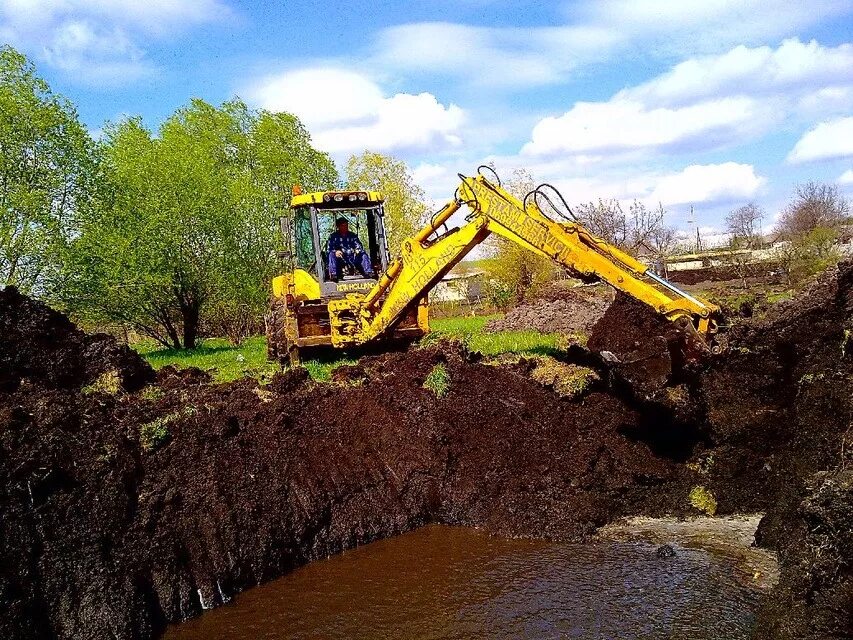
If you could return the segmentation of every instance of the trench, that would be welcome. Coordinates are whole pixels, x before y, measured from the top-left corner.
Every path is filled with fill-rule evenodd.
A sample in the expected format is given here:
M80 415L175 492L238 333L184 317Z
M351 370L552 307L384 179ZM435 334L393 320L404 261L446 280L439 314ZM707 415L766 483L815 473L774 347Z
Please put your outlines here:
M431 525L390 539L375 542L295 570L289 575L238 595L231 603L168 630L163 640L221 640L339 638L473 638L518 639L563 638L594 639L598 638L643 639L737 640L749 638L754 625L761 590L746 583L733 565L732 555L674 544L674 555L658 554L659 546L646 542L599 540L584 544L498 538L470 528Z

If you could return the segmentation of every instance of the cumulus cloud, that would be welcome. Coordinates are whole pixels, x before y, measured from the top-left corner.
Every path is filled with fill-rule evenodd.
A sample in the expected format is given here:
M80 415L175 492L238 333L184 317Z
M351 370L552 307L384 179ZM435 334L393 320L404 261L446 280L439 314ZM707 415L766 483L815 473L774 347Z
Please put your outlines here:
M853 184L853 169L848 169L840 176L837 181L839 184L846 185Z
M660 179L648 199L668 205L694 203L720 202L752 198L766 181L763 177L756 175L753 165L726 162L721 164L697 165L688 166L680 172L664 176Z
M753 96L803 91L823 86L837 93L844 84L853 85L853 44L842 44L835 48L825 47L814 41L804 43L795 38L784 41L776 50L767 46L752 48L740 45L721 55L697 57L679 63L669 71L648 82L620 92L617 97L664 105L677 105L694 100L723 95L747 94Z
M361 74L347 70L331 68L315 68L291 71L257 80L247 89L250 99L264 108L274 111L287 111L295 114L310 128L314 142L319 148L334 153L356 152L368 148L381 151L421 149L438 149L457 146L461 143L460 132L464 119L464 111L454 104L444 105L431 93L385 95L377 84Z
M533 129L531 141L523 147L522 153L529 155L545 155L565 152L574 153L600 153L638 149L655 149L683 147L698 143L706 149L764 126L766 119L758 117L762 106L747 96L708 101L674 109L662 107L650 108L639 102L617 98L608 102L594 103L579 102L569 111L561 116L542 119Z
M0 0L0 32L4 40L34 55L78 80L94 84L126 83L153 71L155 66L146 59L142 42L147 38L164 36L191 25L219 20L232 15L230 9L220 0L84 0Z
M794 163L853 156L853 116L838 118L820 123L805 133L796 144L788 156L788 161Z
M838 113L848 113L853 106L853 44L831 47L789 39L776 48L739 46L720 55L696 57L682 62L648 82L621 90L606 101L577 103L563 115L543 118L534 126L530 140L522 149L528 155L617 152L632 149L653 151L708 150L741 143L764 133L785 120L810 120Z

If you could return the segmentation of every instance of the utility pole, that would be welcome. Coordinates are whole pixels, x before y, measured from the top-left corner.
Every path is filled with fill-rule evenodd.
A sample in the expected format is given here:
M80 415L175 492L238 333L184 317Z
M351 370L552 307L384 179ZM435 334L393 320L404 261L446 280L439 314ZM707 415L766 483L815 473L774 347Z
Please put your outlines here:
M695 228L695 253L698 253L702 251L700 233L693 205L690 205L690 212L688 218L688 224L690 228Z

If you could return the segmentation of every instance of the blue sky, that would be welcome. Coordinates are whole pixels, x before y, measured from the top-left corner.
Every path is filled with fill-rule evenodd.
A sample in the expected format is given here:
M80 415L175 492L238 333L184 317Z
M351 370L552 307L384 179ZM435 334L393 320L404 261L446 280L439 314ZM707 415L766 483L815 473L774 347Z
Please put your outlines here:
M125 115L141 115L152 128L193 96L217 103L237 94L254 106L295 112L306 123L317 146L329 151L341 166L349 155L370 148L404 158L430 197L441 202L453 193L456 172L472 172L479 163L492 160L504 174L519 166L560 187L570 203L610 197L665 203L672 224L684 228L691 205L701 226L718 229L727 210L752 199L766 208L769 225L798 182L812 179L835 182L853 196L853 2L841 0L784 1L734 0L590 0L563 2L474 0L306 2L256 2L223 0L0 0L0 38L30 55L52 86L77 104L82 118L93 131Z

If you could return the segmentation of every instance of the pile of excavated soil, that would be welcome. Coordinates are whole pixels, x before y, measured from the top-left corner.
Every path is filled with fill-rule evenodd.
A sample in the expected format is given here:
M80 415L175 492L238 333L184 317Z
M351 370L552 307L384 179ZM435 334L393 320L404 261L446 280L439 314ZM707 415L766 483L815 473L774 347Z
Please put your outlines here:
M761 611L757 638L840 638L851 623L850 529L853 497L843 455L853 414L853 262L828 272L812 289L759 320L748 320L730 332L731 351L684 375L670 374L653 389L640 388L620 366L659 331L667 349L666 331L642 304L625 316L625 299L593 330L592 345L615 356L619 363L584 355L582 364L595 364L599 381L572 398L562 398L528 377L524 366L491 367L453 347L439 346L368 358L336 372L337 384L313 384L301 368L279 376L263 388L251 379L215 386L201 372L162 371L155 384L137 392L82 393L32 349L14 359L13 383L0 387L0 603L0 638L151 638L164 628L313 559L431 522L479 526L500 535L582 539L619 516L695 513L689 495L713 496L718 513L765 511L758 542L781 551L781 580ZM441 398L423 385L436 366L445 366L451 383ZM41 344L53 321L13 338L20 344ZM78 345L79 333L72 327L52 337L55 353L67 354L62 335ZM23 303L0 305L0 327L9 327ZM92 361L73 365L91 377L104 368Z
M668 272L667 279L675 283L693 285L705 282L739 281L743 278L776 279L781 271L780 265L765 262L746 265L743 269L736 265L710 267L702 269L672 270Z
M588 336L591 329L603 314L613 299L612 289L606 285L585 286L568 286L568 282L562 281L545 288L536 299L512 309L502 317L491 321L484 327L488 332L533 330L545 333L555 333Z
M62 314L21 294L13 286L0 290L0 389L16 389L24 378L50 388L79 388L94 381L104 373L114 373L125 390L136 390L154 378L153 370L133 351L124 345L120 345L110 336L103 334L88 335L78 329Z
M832 490L839 501L836 514L815 515L816 476L820 472L834 473L845 464L853 416L853 264L850 260L828 270L810 289L794 299L777 305L766 318L738 324L729 335L731 352L715 360L701 381L701 399L706 405L711 447L704 457L709 462L708 485L717 496L721 509L767 511L757 534L758 543L780 550L782 583L772 599L779 606L767 608L759 620L760 638L824 638L849 637L853 629L853 596L849 539L844 540L844 529L832 529L821 522L828 517L836 526L843 521L848 532L853 520L836 515L851 512L853 496L849 490ZM814 573L806 559L835 547L842 549L832 571ZM824 550L814 548L814 540L824 535L833 540Z

